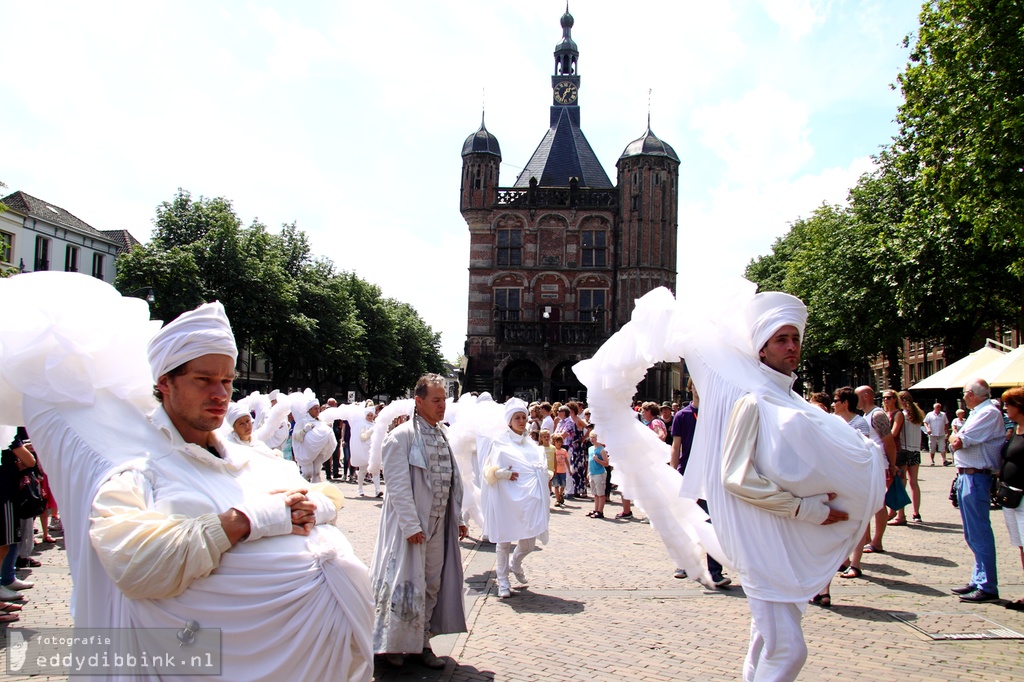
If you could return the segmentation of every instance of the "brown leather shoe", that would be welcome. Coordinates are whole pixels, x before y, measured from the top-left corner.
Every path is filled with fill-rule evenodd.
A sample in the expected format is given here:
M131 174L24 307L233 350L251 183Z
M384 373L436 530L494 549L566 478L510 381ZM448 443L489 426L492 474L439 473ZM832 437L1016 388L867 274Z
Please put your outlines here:
M443 658L438 658L430 648L424 648L420 656L420 663L424 666L431 669L441 669L445 668L447 661Z

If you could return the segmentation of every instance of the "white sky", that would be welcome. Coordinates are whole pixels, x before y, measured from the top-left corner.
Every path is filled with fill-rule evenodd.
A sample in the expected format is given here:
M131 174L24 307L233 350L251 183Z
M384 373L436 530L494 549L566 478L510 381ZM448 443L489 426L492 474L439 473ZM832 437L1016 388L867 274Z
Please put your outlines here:
M380 286L386 295L410 302L442 337L442 352L451 360L462 350L466 332L468 233L458 208L462 142L477 129L484 97L487 126L502 144L502 186L510 186L547 130L554 47L561 39L562 0L329 2L1 2L0 66L5 86L0 101L0 181L64 208L99 229L127 229L144 242L150 237L155 207L182 187L196 196L227 196L246 225L257 217L273 229L293 220L311 237L314 252ZM908 59L901 38L917 28L919 0L572 0L573 36L580 50L582 128L613 181L616 161L626 145L644 133L650 97L652 130L680 154L680 284L712 271L738 274L796 220L824 202L840 202L892 135L899 94L890 87Z

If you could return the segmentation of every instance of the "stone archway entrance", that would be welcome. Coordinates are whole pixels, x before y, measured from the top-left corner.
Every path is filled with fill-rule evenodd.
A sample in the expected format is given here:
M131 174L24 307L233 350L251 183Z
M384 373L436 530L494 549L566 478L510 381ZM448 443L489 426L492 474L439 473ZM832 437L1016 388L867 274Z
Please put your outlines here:
M540 399L543 385L543 375L541 369L532 361L523 359L510 362L505 368L502 374L502 385L501 396L495 396L495 400L503 401L511 396L518 397L529 403Z
M573 372L572 367L576 362L563 362L556 366L552 373L551 384L551 394L550 398L552 402L558 401L564 403L585 396L586 389Z

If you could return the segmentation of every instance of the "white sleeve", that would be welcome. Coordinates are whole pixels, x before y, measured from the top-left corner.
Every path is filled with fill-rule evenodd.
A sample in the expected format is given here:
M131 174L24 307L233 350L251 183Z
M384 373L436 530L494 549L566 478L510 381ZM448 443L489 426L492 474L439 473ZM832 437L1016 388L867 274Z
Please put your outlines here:
M221 557L231 546L217 514L211 513L195 518L160 513L149 509L148 500L151 496L150 486L140 472L126 471L113 477L101 486L93 502L90 518L90 540L105 570L120 590L128 597L158 599L179 595L195 580L210 574L218 565Z
M759 418L756 401L753 395L748 394L736 402L726 429L723 447L722 473L724 489L734 496L775 515L794 518L802 500L783 489L776 483L760 475L753 466L756 447Z

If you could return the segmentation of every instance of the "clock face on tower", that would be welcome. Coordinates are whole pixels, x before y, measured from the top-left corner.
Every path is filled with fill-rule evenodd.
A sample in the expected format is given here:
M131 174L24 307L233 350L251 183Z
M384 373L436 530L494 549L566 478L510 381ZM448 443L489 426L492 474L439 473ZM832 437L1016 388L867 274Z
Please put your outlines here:
M553 91L553 97L555 102L559 104L572 104L576 102L578 95L578 89L576 85L569 81L562 81L555 85Z

